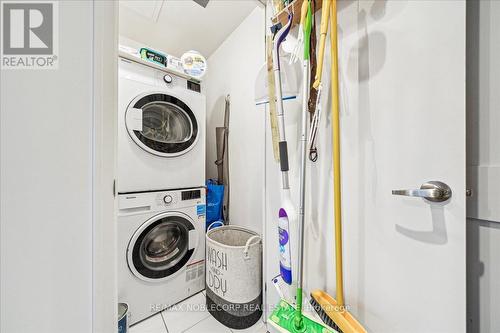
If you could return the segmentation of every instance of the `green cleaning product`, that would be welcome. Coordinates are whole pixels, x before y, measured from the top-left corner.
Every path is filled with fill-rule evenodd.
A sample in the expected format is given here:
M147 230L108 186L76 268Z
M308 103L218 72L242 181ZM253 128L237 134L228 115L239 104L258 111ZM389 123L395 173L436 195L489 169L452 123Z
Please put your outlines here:
M302 318L302 327L298 329L295 326L294 321L296 317L296 310L293 306L282 300L276 308L272 314L269 321L274 328L281 332L300 333L337 333L332 329L317 322L308 317L307 315L301 314Z
M160 52L146 48L141 48L139 52L142 59L145 60L152 62L158 65L167 67L168 61L167 56L164 54Z

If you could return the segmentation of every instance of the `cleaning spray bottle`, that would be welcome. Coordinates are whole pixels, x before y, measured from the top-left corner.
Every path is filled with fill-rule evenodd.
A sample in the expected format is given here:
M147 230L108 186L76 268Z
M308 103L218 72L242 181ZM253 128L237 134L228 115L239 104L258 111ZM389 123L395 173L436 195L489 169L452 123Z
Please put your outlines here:
M279 221L278 225L279 235L280 261L280 272L281 276L286 283L290 285L292 284L292 266L291 257L289 223L287 212L291 214L294 210L293 207L284 207L279 209Z

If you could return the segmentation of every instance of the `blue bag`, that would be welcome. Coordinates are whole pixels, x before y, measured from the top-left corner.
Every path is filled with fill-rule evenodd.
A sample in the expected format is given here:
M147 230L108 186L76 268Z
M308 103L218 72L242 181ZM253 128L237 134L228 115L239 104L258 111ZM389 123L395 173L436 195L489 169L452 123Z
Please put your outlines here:
M211 224L211 223L216 221L223 220L222 212L224 197L224 185L218 185L216 181L212 179L206 181L207 192L206 201L206 221L207 225Z

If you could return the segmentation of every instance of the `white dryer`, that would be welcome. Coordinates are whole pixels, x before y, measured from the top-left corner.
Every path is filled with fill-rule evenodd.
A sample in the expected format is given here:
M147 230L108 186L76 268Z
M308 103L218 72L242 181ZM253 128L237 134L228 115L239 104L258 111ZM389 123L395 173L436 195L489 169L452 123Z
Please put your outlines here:
M118 170L117 189L119 193L185 188L204 186L205 180L205 131L206 107L205 96L201 94L200 84L164 71L143 65L124 58L120 58L119 65L118 159Z
M196 188L183 190L150 192L119 195L118 230L118 301L129 304L131 324L136 323L204 289L205 277L205 188Z

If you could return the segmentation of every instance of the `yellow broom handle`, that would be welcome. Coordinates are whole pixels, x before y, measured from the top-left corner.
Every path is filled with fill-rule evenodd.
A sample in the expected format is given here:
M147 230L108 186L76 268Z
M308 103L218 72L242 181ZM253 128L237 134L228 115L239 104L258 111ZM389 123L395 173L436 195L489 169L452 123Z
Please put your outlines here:
M328 28L328 24L330 11L330 5L333 0L323 0L322 5L322 10L320 30L320 40L319 47L318 58L315 76L315 80L312 86L316 89L318 89L321 82L324 54L325 47Z
M344 307L343 278L342 247L342 222L341 199L341 181L340 130L339 93L338 70L338 58L337 35L337 11L336 0L332 0L330 8L330 23L331 29L330 33L331 53L331 84L332 106L332 129L333 151L334 190L334 207L335 229L336 282L336 294L337 302L340 307Z
M305 19L307 15L308 7L308 1L303 1L301 8L300 24L303 28L305 20Z

